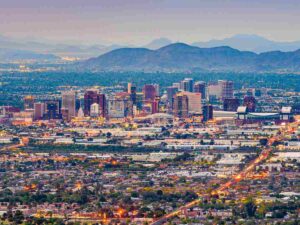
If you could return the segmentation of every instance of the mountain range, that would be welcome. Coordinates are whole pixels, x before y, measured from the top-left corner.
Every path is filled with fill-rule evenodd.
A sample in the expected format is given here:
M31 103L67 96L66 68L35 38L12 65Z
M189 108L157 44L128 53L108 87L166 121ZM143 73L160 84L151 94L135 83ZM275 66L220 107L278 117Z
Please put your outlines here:
M61 58L56 56L52 54L47 54L37 53L32 51L26 50L20 50L14 49L0 48L0 62L3 63L22 62L56 62L60 60Z
M262 53L256 53L248 51L242 51L226 46L207 48L201 48L181 43L174 43L158 49L154 50L143 48L123 48L117 49L97 57L76 64L74 68L81 70L98 71L147 71L151 72L158 71L166 71L170 72L179 71L213 71L256 72L300 72L300 50L289 52L274 51Z
M300 49L300 41L286 42L281 42L269 40L263 37L256 35L243 34L239 34L231 37L219 40L212 40L205 42L196 42L191 45L199 47L206 48L221 46L229 46L236 49L246 51L252 51L258 53L266 52L271 51L281 51L285 52L290 51L294 51L298 49Z
M154 40L147 44L140 46L135 45L113 44L109 45L101 43L97 44L85 44L70 42L65 42L67 43L49 41L37 38L17 39L0 35L0 49L13 50L11 51L22 50L29 51L41 54L49 54L56 55L60 57L72 57L80 59L86 59L104 54L113 50L126 47L145 48L155 50L174 43L174 42L166 38L159 38ZM189 45L205 48L224 46L228 46L243 51L250 51L260 53L270 51L294 51L300 48L300 41L288 42L281 42L273 41L257 35L239 34L228 38L217 40L212 40L204 42L198 42L192 43Z
M56 43L34 38L24 39L16 39L0 35L0 62L28 61L47 62L55 62L63 58L70 59L85 60L76 64L75 68L93 70L119 70L174 71L189 71L194 70L217 71L274 71L279 72L284 71L299 72L299 57L300 41L290 42L277 42L255 35L249 35L241 34L220 40L213 40L205 42L196 42L189 45L181 43L174 43L170 40L165 38L156 39L141 47L114 44L110 45L100 44L88 45L64 43Z

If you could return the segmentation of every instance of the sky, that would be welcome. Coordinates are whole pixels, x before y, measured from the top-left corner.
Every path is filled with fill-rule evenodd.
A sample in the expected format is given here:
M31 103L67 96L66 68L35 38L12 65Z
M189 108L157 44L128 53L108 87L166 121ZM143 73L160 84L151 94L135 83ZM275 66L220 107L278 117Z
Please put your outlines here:
M98 43L138 44L144 44L154 39L164 37L176 41L191 43L198 41L206 41L212 39L221 39L237 34L257 34L276 41L289 41L300 40L300 0L295 0L0 0L0 34L17 38L42 39L56 41L75 41L84 44Z

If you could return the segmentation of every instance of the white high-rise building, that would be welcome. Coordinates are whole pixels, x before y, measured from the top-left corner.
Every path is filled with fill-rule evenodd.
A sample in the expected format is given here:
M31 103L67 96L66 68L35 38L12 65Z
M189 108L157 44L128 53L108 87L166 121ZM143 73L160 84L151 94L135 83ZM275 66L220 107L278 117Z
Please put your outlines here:
M95 103L93 103L90 108L90 116L93 117L98 117L100 112L100 109L99 104Z

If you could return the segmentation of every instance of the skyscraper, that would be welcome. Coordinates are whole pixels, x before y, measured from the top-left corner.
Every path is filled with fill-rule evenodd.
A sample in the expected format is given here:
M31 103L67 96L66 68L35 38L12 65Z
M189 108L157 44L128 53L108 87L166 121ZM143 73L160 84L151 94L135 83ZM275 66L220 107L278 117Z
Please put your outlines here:
M69 120L74 117L76 116L76 101L75 92L71 91L67 92L64 92L62 95L62 109L67 112L67 120Z
M156 96L159 96L160 94L160 88L159 84L155 84L153 85L155 88L156 92Z
M187 118L188 116L189 111L188 110L189 106L188 101L188 97L185 95L181 93L179 93L174 96L173 109L173 114L178 117L181 118Z
M43 116L43 119L61 119L62 117L61 112L60 101L58 100L47 100L45 103L45 112Z
M194 85L194 92L197 93L201 93L201 95L202 99L206 99L206 83L204 82L198 81L200 82L196 82Z
M136 95L136 99L135 103L137 111L138 110L142 110L144 97L144 93L142 92L137 92Z
M159 106L160 98L158 95L152 103L152 114L158 113L159 111Z
M85 116L90 116L90 112L91 106L93 103L97 103L98 101L98 91L93 89L89 90L87 90L84 95L84 112Z
M34 97L30 95L29 96L25 96L24 99L24 109L26 110L30 109L34 109Z
M203 122L206 122L213 119L213 106L211 105L204 105L203 108Z
M94 102L95 103L99 104L100 115L103 117L107 116L106 115L106 99L104 94L100 94L99 95L98 90L87 90L84 95L84 113L86 116L90 116L90 112L91 106Z
M154 85L151 85L147 84L149 85L144 85L143 89L144 99L146 101L154 101L156 96L156 90Z
M43 117L45 109L45 104L43 103L34 103L34 120L41 120Z
M132 117L133 115L133 105L131 100L130 99L130 95L126 92L122 92L115 94L113 97L108 100L108 114L109 118L119 118Z
M174 96L178 91L179 90L178 87L172 86L171 87L167 87L167 103L170 109L171 107L172 109L173 104L173 100Z
M222 100L226 99L227 98L233 98L233 83L232 81L220 80L218 82L221 88L221 96Z
M207 87L209 101L217 99L220 99L221 97L221 93L222 93L220 84L216 82L215 82L208 84L208 89Z
M99 115L102 117L106 117L107 113L107 107L106 98L104 94L98 94L98 102L97 102L99 105Z
M130 98L134 105L136 105L137 101L137 90L136 86L131 85L130 90Z
M194 84L194 80L191 78L185 78L184 80L180 82L180 89L183 91L193 92Z
M186 96L187 96L188 100L188 108L189 114L201 114L202 112L201 93L184 92L181 93Z

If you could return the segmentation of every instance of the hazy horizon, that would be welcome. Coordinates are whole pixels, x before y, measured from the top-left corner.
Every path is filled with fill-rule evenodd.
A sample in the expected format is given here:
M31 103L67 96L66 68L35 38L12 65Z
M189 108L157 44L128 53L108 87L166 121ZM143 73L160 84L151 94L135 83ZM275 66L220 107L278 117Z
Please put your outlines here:
M84 44L119 44L142 45L146 44L154 39L167 38L175 42L184 42L189 43L227 38L237 34L255 34L276 41L293 41L300 40L300 26L298 22L300 18L300 2L295 0L282 1L278 0L254 0L249 2L234 0L215 0L211 1L205 0L200 2L195 0L182 1L178 0L149 0L145 1L137 0L112 0L108 1L98 0L54 0L50 1L28 0L24 1L12 0L5 0L0 2L0 34L16 38L34 40L46 40L56 42L76 42Z

